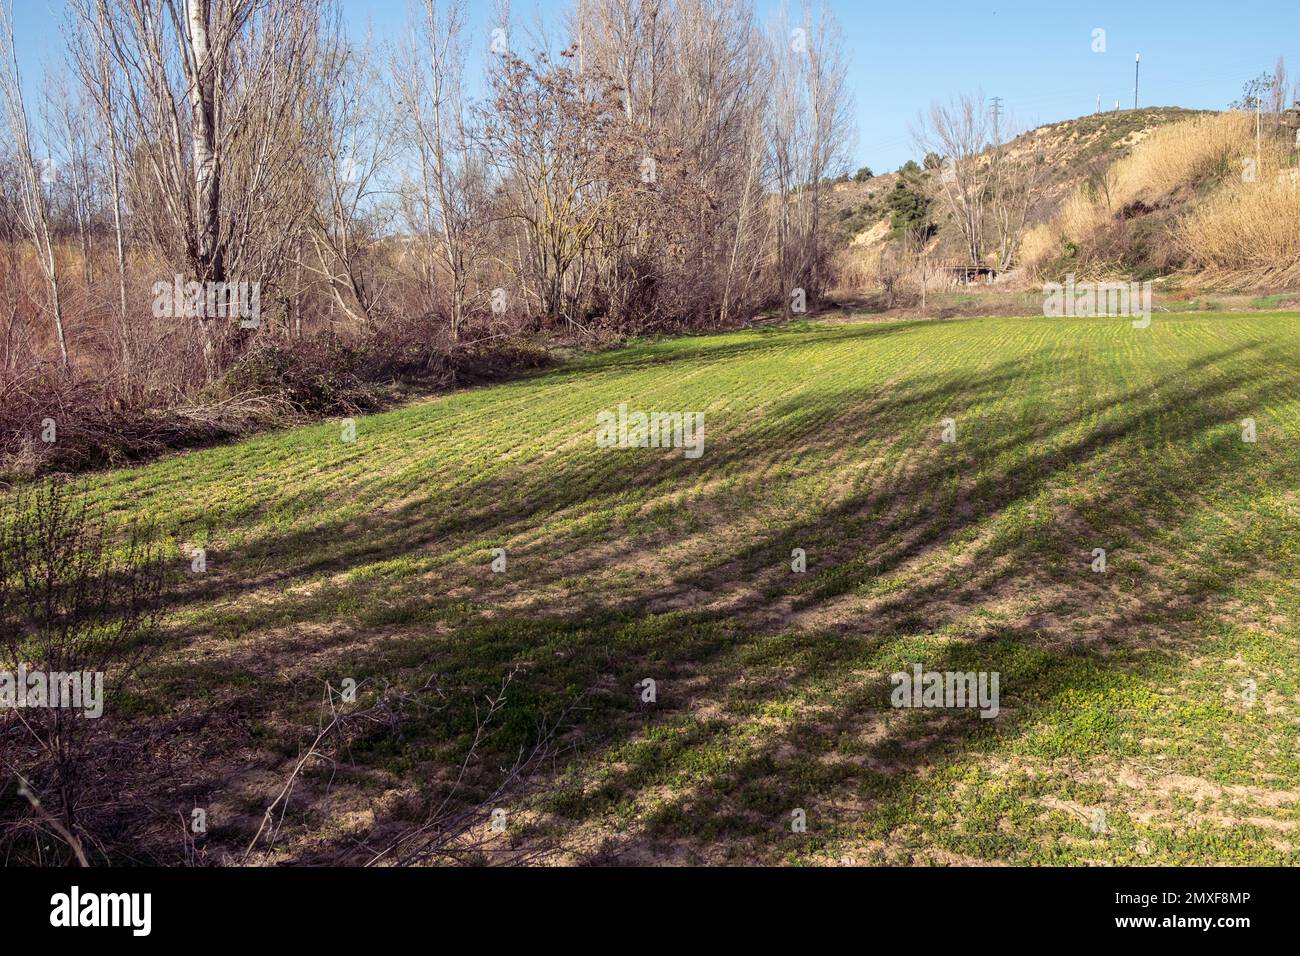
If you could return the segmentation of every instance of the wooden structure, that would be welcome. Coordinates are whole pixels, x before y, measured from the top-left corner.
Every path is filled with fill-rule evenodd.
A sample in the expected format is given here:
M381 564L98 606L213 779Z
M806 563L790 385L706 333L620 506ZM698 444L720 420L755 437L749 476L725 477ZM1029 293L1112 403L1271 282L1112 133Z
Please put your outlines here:
M960 266L956 267L950 267L949 271L962 285L970 285L981 280L985 284L992 284L999 274L998 270L991 267Z

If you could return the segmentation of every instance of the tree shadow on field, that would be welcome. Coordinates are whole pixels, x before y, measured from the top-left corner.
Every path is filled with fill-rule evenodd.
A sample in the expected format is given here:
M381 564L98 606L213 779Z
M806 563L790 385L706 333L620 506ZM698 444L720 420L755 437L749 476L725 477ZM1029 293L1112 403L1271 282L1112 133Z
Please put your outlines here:
M1196 561L1176 532L1194 503L1249 490L1265 480L1234 427L1244 410L1277 407L1295 395L1295 374L1260 374L1260 343L1247 342L1172 368L1166 374L1041 419L999 417L999 402L1025 383L1024 358L999 361L966 378L919 375L869 386L828 386L770 403L756 419L722 429L698 462L664 454L631 468L626 456L580 447L556 451L540 474L532 462L457 488L428 488L359 528L354 518L250 540L239 558L264 572L194 585L180 597L191 603L219 600L221 633L265 635L222 652L198 676L184 657L156 670L163 687L239 702L260 719L290 719L304 697L302 673L286 676L282 663L309 634L312 672L415 683L433 669L453 687L490 690L508 667L522 667L495 738L466 790L468 799L538 726L588 689L569 736L577 750L545 781L549 813L532 840L583 833L569 849L599 862L659 860L650 847L674 841L681 861L718 860L732 844L753 859L778 859L802 846L789 829L790 808L883 836L908 822L904 809L919 779L1020 730L1102 672L1142 673L1144 648L1194 638L1203 623L1223 613L1213 602L1268 561L1261 552L1223 568L1211 588L1184 586L1176 572ZM469 699L430 718L353 742L351 780L396 779L431 803L447 792L439 770L473 730ZM1002 675L1001 716L890 709L888 674L916 663L931 671L996 671ZM839 468L858 452L867 470L826 499L771 512L771 526L756 522L733 482L753 481L794 461ZM408 807L377 809L369 830L300 852L299 861L355 861L413 819ZM511 560L524 580L508 589L486 571L486 547L512 539ZM337 793L321 785L300 792L297 812L326 820ZM1143 573L1140 556L1157 537L1178 548L1165 573ZM937 435L942 414L973 419L977 436L946 445ZM612 592L584 593L583 584L613 566L627 569L631 581ZM675 564L682 535L677 520L716 546ZM363 567L427 557L416 575L354 574ZM1095 545L1118 551L1116 574L1090 574L1088 555ZM312 581L316 594L289 601L239 599ZM636 522L665 498L674 502L672 521L643 533ZM1297 484L1300 461L1271 460L1267 480ZM648 675L659 683L661 702L644 708L633 685ZM213 617L182 628L183 642L211 641ZM793 547L807 551L808 574L789 573ZM987 853L1014 854L1010 838L992 836ZM612 812L638 806L631 822L613 824ZM208 784L237 790L240 782L227 776Z
M258 589L278 583L406 556L422 550L443 547L465 537L504 539L540 520L579 506L587 513L614 509L635 493L670 488L699 479L701 464L677 453L637 462L635 473L627 470L638 450L599 454L592 445L548 459L541 475L533 462L452 488L426 488L414 496L379 479L369 489L374 502L401 501L380 515L373 528L358 528L355 518L323 519L289 533L276 529L249 538L241 544L241 557L258 560L267 570L255 578L232 579L213 575L193 579L172 596L173 607ZM828 428L849 427L849 441L867 441L889 436L910 426L910 411L920 404L954 411L994 399L1013 387L1021 373L1015 360L994 365L978 382L936 382L926 377L911 378L888 393L873 395L863 410L844 410L862 397L857 389L828 390L815 401L779 401L756 421L736 426L719 439L710 431L705 465L712 471L728 473L835 446ZM818 332L817 346L824 336L845 339L862 337ZM761 342L738 350L761 348Z
M1171 496L1190 502L1212 496L1221 484L1249 485L1236 429L1223 433L1224 413L1212 411L1213 398L1246 386L1257 408L1283 399L1284 390L1251 390L1245 377L1223 380L1207 391L1176 390L1158 401L1150 389L1115 404L1129 409L1106 431L1031 454L1018 473L997 472L961 499L965 510L932 510L891 519L888 504L928 494L947 474L942 465L916 474L885 494L885 507L871 507L872 494L858 496L754 547L758 567L780 566L790 542L821 542L829 571L788 596L796 613L835 609L811 628L788 628L758 651L746 647L730 655L737 663L714 669L736 679L712 681L707 691L711 711L762 714L765 704L797 701L796 716L769 730L721 771L654 805L636 827L605 845L602 860L644 859L638 850L683 829L708 832L689 858L716 860L728 836L745 841L798 850L800 838L788 832L791 807L817 807L825 824L843 797L868 833L870 814L888 809L894 826L911 822L898 814L927 772L1018 733L1075 691L1095 687L1097 669L1121 668L1129 675L1145 673L1144 649L1195 638L1224 616L1223 599L1235 584L1272 567L1266 549L1223 569L1209 588L1180 587L1179 574L1195 567L1199 555L1178 554L1173 570L1156 578L1136 571L1105 577L1090 574L1091 548L1119 539L1141 554L1144 537L1160 534L1155 524L1090 534L1068 514L1047 516L1031 537L982 535L966 538L964 533L1033 500L1069 462L1086 463L1146 429L1148 416L1166 416L1177 423L1166 437L1199 450L1155 477L1120 469L1091 497L1090 506L1111 516L1150 516ZM1002 714L986 723L974 712L891 711L887 673L910 670L913 662L929 671L1000 672ZM640 751L641 760L603 777L599 788L571 799L569 812L596 811L604 797L656 783L738 733L735 721L697 722L668 744ZM907 576L874 595L869 586L956 541L960 550L931 580ZM982 627L977 612L1009 596L1035 597L1010 623ZM985 835L990 856L1014 852L1014 839L997 832ZM1300 477L1300 462L1292 460L1271 477L1293 488ZM852 681L844 693L826 693L841 673L861 674L867 668L876 675ZM780 664L761 677L765 658ZM1086 631L1071 628L1077 618L1087 618ZM1296 529L1278 529L1273 537L1294 536ZM852 741L847 754L835 752L842 741ZM842 540L845 527L854 528L852 542ZM860 522L864 510L881 519Z

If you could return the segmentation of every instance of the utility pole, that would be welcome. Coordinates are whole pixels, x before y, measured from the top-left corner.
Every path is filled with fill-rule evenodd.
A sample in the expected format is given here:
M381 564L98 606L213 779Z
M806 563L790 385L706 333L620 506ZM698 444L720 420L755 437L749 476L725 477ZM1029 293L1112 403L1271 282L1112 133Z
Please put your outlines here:
M1140 73L1140 52L1137 52L1135 59L1135 79L1134 102L1134 110L1138 109L1138 97Z
M1256 155L1256 167L1257 175L1260 168L1262 157L1262 96L1256 96L1257 106Z
M1000 128L1000 119L1002 111L1002 99L999 95L991 98L991 110L993 125L993 144L1000 160L1002 149L1002 142Z

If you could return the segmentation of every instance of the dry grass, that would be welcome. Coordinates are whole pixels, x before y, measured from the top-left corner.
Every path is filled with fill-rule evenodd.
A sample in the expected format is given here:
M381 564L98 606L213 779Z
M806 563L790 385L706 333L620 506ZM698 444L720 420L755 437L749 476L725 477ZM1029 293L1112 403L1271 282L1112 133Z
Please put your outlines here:
M1021 241L1019 256L1021 262L1029 271L1037 273L1043 265L1060 252L1063 244L1063 236L1055 221L1049 221L1030 228L1025 234Z
M1291 177L1298 170L1280 168L1276 157L1265 156L1256 182L1229 181L1205 203L1194 209L1181 225L1177 238L1188 254L1188 265L1209 285L1257 285L1290 283L1300 278L1300 179Z
M1246 113L1230 112L1200 116L1153 130L1127 156L1099 170L1070 195L1055 218L1028 231L1021 245L1021 261L1033 271L1060 255L1068 242L1082 247L1095 242L1118 219L1127 219L1132 213L1172 204L1181 192L1215 180L1239 184L1244 161L1254 150L1254 118ZM1259 181L1273 181L1283 160L1277 148L1266 152L1259 171ZM1207 223L1208 232L1197 232L1197 243L1203 242L1202 235L1214 234L1219 241L1214 247L1219 249L1228 234L1225 228ZM1201 246L1190 244L1191 234L1179 235L1181 250L1198 259ZM1214 204L1217 210L1232 204L1239 193L1235 188L1223 202ZM1286 220L1273 225L1284 232L1289 226Z
M1137 201L1155 204L1185 185L1240 171L1240 162L1253 144L1254 118L1240 111L1202 116L1155 130L1127 157L1115 164L1115 194L1112 205L1122 206Z

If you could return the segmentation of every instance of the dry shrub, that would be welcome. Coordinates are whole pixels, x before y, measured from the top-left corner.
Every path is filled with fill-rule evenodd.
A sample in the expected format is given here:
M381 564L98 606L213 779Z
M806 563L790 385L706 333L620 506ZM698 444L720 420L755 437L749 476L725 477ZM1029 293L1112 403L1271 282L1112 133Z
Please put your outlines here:
M109 737L112 703L121 699L147 653L156 647L165 570L150 531L134 525L120 533L93 511L84 490L52 481L11 494L0 511L0 667L11 673L43 674L54 688L56 675L80 675L83 695L89 688L92 698L0 710L0 856L38 863L88 862L106 855L102 838L112 827L113 808L120 802Z
M297 339L260 338L230 369L208 394L222 400L255 395L290 408L297 415L311 415L360 412L378 407L380 399L377 389L362 377L362 358L358 349L331 335Z
M0 477L21 478L52 472L70 473L148 459L173 449L204 446L315 417L373 411L399 397L393 384L412 382L433 390L505 379L550 363L547 350L510 332L492 331L488 323L468 324L459 343L450 343L444 324L427 317L418 319L389 319L372 329L343 338L328 332L296 338L259 334L214 383L197 391L178 388L169 400L155 393L145 401L124 377L64 371L52 363L34 364L13 373L0 369Z
M872 252L862 245L853 245L836 251L832 259L832 271L837 280L830 292L832 298L852 298L867 292L877 287L876 274L876 262L879 252Z
M364 337L360 352L361 376L370 381L421 381L434 386L452 384L446 356L451 346L447 323L426 315L418 316L396 315L387 318ZM471 326L463 330L466 337L474 334Z
M0 381L0 476L13 479L51 472L69 473L151 458L175 448L199 446L246 435L291 417L295 409L266 394L223 395L201 403L186 402L167 408L149 409L122 402L112 383L71 377L46 364Z
M503 337L463 342L448 354L447 361L453 383L457 385L480 384L508 379L525 372L546 367L552 363L551 353L525 338Z

